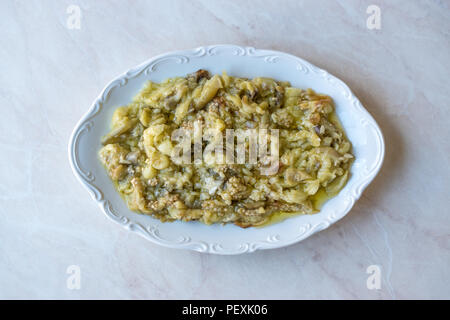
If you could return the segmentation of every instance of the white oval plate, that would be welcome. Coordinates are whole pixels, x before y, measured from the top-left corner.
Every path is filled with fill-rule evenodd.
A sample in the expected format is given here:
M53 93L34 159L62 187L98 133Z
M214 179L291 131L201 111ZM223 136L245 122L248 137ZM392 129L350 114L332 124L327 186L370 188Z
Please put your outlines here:
M369 183L374 179L382 164L384 156L384 143L381 131L374 120L344 83L327 72L297 57L281 52L228 45L213 45L189 50L167 53L153 58L119 76L108 84L76 126L70 139L69 148L69 158L74 174L86 188L105 214L114 221L156 243L167 247L189 249L201 252L220 254L240 254L261 249L278 248L298 242L321 230L325 229L346 215ZM216 225L208 226L198 222L181 222L163 223L149 216L137 214L129 210L117 192L97 158L97 153L100 147L100 138L107 133L113 112L117 106L128 104L132 98L142 87L147 80L159 82L173 76L183 76L201 68L217 74L226 71L229 75L249 78L262 76L290 82L294 87L311 88L318 92L330 95L334 100L337 113L353 146L354 155L356 159L351 169L351 177L346 185L337 196L326 203L320 212L314 215L297 216L263 228L251 228L243 229L234 225Z

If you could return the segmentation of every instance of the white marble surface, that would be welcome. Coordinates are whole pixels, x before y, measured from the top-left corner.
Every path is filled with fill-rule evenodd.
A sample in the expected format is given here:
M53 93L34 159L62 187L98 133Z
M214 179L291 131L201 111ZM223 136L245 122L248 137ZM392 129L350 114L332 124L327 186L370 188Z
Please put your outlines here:
M18 1L8 0L0 2L0 181L0 298L158 298L274 298L372 298L376 299L409 298L450 298L450 212L449 208L450 166L449 94L450 54L450 3L444 0L402 1L373 0L349 1L81 1ZM325 69L347 82L378 122L385 135L387 150L385 163L379 175L348 216L329 229L291 247L240 256L213 256L158 247L107 220L72 174L67 157L67 143L72 128L106 83L114 76L156 54L213 43L229 43L281 50L296 54ZM369 290L366 285L368 265L380 265L382 273L381 290ZM372 3L381 8L381 30L369 30L366 26L367 8ZM81 270L81 290L68 290L66 268L77 264ZM80 29L68 29L66 8L78 4L82 15Z

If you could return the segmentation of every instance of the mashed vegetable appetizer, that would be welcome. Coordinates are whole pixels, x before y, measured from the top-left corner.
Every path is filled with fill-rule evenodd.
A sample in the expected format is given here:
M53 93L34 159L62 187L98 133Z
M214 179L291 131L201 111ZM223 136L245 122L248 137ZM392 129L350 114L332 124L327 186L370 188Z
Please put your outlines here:
M99 157L107 172L130 209L166 221L181 220L185 221L198 220L207 224L218 223L233 223L242 227L265 225L281 216L317 213L324 200L336 195L346 184L353 158L351 146L334 112L333 101L329 96L302 89L291 87L289 83L261 77L250 79L232 77L225 74L212 76L204 69L183 77L172 78L160 83L149 82L128 105L119 107L114 113L110 132L103 137ZM224 143L229 128L239 132L265 132L268 145L277 147L275 160L273 154L261 156L255 161L250 161L249 138L244 141L245 163L237 161L239 150L232 150ZM183 161L173 155L179 150L173 134L181 129L193 134L182 135L190 148L197 140L204 151L210 146L214 147L212 153L204 152L200 161ZM235 156L234 162L217 161L218 147ZM223 140L215 134L205 138L205 132L222 133ZM274 163L269 174L261 171ZM188 155L195 154L193 146Z

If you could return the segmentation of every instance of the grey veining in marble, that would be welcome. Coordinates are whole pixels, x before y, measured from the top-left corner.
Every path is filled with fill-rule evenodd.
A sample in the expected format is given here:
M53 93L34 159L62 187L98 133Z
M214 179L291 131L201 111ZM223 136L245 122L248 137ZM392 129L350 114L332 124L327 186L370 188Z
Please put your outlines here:
M396 298L450 298L450 161L449 81L450 67L450 10L448 1L393 1L381 0L323 1L116 1L63 0L41 1L0 1L0 198L0 298L156 298L270 298L274 299L317 298L391 299ZM214 43L228 43L280 50L300 56L336 75L347 83L378 122L386 138L386 159L380 173L348 216L330 228L298 244L286 248L239 256L213 256L158 247L108 221L73 176L67 158L67 144L72 128L106 83L118 74L156 54ZM368 290L366 270L372 264L381 268L381 289ZM82 288L73 290L67 287L67 268L72 265L80 266ZM367 7L373 4L381 9L381 29L367 29ZM74 13L78 7L82 18L78 29L68 21Z

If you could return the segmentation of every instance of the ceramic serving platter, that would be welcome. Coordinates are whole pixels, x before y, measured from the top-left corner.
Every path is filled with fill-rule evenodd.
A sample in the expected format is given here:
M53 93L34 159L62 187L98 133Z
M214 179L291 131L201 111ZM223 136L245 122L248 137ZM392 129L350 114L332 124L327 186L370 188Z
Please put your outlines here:
M163 246L216 254L241 254L263 249L280 248L300 241L328 227L345 216L351 209L366 187L374 178L380 169L384 156L384 143L382 134L378 125L345 83L325 71L298 57L282 52L229 45L214 45L163 54L152 58L142 64L127 71L110 82L104 89L75 127L69 142L69 158L74 174L87 190L102 212L113 221L155 243ZM330 95L335 102L336 110L349 139L352 143L355 161L351 169L351 177L346 185L337 196L325 203L320 212L313 215L301 215L261 228L241 228L234 225L216 225L208 226L198 222L179 222L163 223L156 219L130 211L117 192L97 158L101 137L108 132L113 111L119 106L128 104L132 98L143 86L148 79L157 83L173 76L183 76L199 69L205 69L213 73L220 73L224 71L233 76L251 78L261 76L290 82L292 86L302 88L311 88L320 93Z

